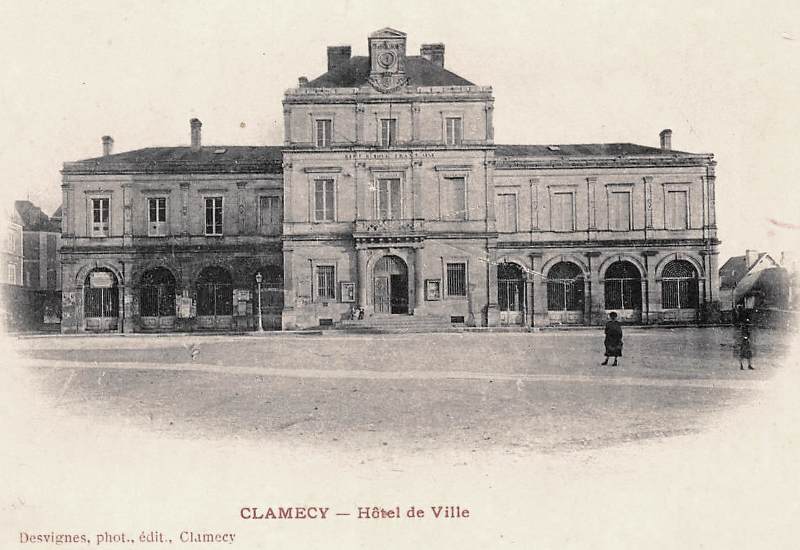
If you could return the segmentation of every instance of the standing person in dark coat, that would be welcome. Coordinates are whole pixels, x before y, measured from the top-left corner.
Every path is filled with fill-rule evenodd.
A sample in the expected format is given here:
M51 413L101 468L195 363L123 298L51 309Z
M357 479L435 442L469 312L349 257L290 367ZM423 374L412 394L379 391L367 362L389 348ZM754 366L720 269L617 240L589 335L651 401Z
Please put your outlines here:
M749 316L745 313L739 324L738 345L740 370L744 370L743 363L743 359L747 358L748 369L753 371L752 361L751 322Z
M600 365L607 365L609 356L614 358L613 366L617 366L618 362L617 358L622 356L623 341L622 340L622 329L621 325L617 320L617 312L610 312L610 319L605 326L605 359Z

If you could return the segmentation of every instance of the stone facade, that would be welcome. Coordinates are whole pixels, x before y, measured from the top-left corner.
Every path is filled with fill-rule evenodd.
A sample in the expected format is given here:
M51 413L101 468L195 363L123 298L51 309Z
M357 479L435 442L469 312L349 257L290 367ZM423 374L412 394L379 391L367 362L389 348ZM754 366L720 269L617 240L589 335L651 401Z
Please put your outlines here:
M384 28L368 37L369 55L352 57L350 47L329 47L327 73L286 92L284 99L284 146L253 148L246 154L199 146L199 121L192 121L192 147L147 149L115 155L106 140L104 157L64 165L64 326L66 331L113 329L132 330L253 329L255 299L246 299L256 271L270 271L280 299L270 301L270 325L289 329L335 324L363 314L365 323L401 315L476 326L602 323L611 309L628 321L645 323L711 320L718 301L717 246L714 200L714 155L673 151L670 130L662 131L660 149L626 143L574 145L495 145L492 119L494 99L491 87L478 86L446 70L443 44L423 44L419 56L406 55L406 34ZM200 287L210 282L200 271L215 264L225 269L236 297L232 315L208 316L195 311L205 299ZM183 315L142 316L141 297L168 278L162 270L156 285L152 269L163 266L174 279L176 312L184 305ZM111 322L86 317L84 299L98 300L90 285L118 285L116 316ZM279 229L267 235L259 230L264 197L272 194L282 200ZM166 235L148 236L152 198L165 198ZM222 197L222 235L208 235L209 197ZM108 199L109 217L104 221L102 199ZM100 268L113 275L89 276Z

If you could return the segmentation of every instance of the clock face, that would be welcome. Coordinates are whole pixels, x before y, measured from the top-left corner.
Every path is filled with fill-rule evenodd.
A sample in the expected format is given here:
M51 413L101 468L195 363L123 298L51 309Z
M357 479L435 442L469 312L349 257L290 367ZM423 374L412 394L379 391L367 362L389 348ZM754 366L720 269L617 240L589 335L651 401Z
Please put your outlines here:
M378 63L382 68L386 69L390 67L395 63L396 57L395 53L390 51L386 51L379 54L377 59Z

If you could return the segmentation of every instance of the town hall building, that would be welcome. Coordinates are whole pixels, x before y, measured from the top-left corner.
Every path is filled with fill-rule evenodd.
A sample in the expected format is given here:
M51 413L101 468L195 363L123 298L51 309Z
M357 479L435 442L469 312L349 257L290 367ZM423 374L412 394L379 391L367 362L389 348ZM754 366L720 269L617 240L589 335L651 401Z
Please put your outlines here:
M111 137L105 137L104 156L63 165L63 331L255 330L259 326L288 329L359 324L378 324L393 320L473 326L577 324L602 324L611 310L633 323L694 322L713 319L718 308L718 244L715 219L715 163L711 154L691 154L671 149L671 130L661 131L659 148L627 143L516 145L495 144L493 122L494 98L491 87L479 86L446 69L444 44L424 44L417 55L408 55L405 33L386 28L369 35L367 56L352 56L350 46L328 47L328 72L312 80L303 79L283 96L285 144L267 147L202 146L199 120L192 119L190 147L151 148L114 154Z

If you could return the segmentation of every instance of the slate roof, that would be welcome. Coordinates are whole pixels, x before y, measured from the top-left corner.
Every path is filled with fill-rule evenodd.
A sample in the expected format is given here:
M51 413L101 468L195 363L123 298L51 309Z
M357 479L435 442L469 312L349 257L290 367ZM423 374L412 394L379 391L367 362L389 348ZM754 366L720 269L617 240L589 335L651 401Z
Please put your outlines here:
M592 156L605 157L634 156L660 156L693 155L687 152L672 150L664 150L660 148L644 146L631 143L596 143L592 144L562 144L540 145L496 145L495 158L532 157L556 157Z
M405 56L405 73L409 80L408 85L415 87L438 86L474 86L475 84L437 65L422 56ZM354 88L367 85L370 72L370 61L368 56L354 56L341 65L309 82L305 87L312 88Z
M219 146L204 146L198 151L193 151L189 146L175 147L151 147L72 162L65 163L63 171L67 173L73 172L84 173L124 173L128 172L141 173L177 173L184 172L207 173L282 173L282 146Z

